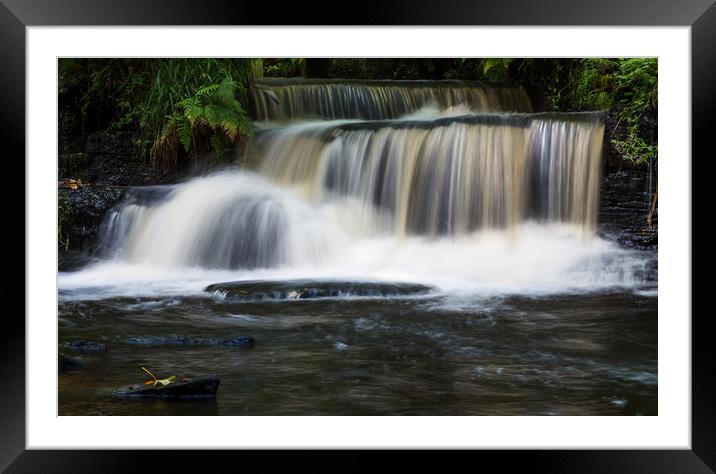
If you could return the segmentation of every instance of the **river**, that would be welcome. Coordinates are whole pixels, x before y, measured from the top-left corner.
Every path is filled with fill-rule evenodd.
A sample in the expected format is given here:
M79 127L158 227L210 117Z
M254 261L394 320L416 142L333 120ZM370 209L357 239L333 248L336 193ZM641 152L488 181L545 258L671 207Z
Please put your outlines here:
M131 188L104 220L93 261L81 270L59 273L59 349L73 340L105 343L107 350L82 354L88 366L59 376L59 413L63 415L657 415L657 252L628 249L596 233L604 124L601 114L534 114L523 92L460 82L431 83L266 81L252 90L258 135L244 156L226 169L171 185ZM144 366L159 376L216 374L221 380L215 400L122 400L112 397L112 389L145 380ZM210 341L250 335L256 342L252 348L218 344L136 344L136 338L174 338ZM288 291L230 293L205 289L208 285L238 281L280 285ZM426 287L414 294L396 294L388 290L406 284ZM309 291L311 285L332 288L328 295ZM376 288L365 294L350 288Z

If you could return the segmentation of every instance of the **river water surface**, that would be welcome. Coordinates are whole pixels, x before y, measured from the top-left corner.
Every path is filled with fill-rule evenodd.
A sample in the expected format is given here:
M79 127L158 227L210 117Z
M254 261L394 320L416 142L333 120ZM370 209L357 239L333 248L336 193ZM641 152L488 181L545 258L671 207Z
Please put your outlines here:
M194 280L165 282L163 286L138 283L134 286L78 286L83 274L60 274L59 341L88 340L106 343L108 351L82 354L89 367L59 376L59 414L66 415L657 415L657 303L655 282L600 290L534 291L519 296L490 291L478 294L457 288L413 296L242 301L201 291L210 276L199 273ZM111 390L147 379L140 367L147 367L159 376L216 374L222 379L215 401L119 400L111 397ZM147 347L128 344L128 338L171 335L219 339L250 335L257 341L253 348L186 346ZM95 279L100 280L101 270L94 269Z

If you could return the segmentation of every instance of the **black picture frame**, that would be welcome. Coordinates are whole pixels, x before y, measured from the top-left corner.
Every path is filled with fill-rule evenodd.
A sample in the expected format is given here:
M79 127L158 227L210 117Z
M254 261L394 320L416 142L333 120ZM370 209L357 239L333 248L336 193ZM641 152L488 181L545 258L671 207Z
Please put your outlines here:
M195 2L183 0L0 0L0 128L5 156L14 158L13 181L25 183L24 161L16 157L25 156L25 30L27 26L182 25L480 25L659 26L691 26L692 103L692 155L710 159L716 146L716 136L711 129L716 103L716 6L713 0L602 0L492 0L488 1L450 0L419 5L405 0L384 0L378 3L363 2L348 11L333 4L294 2L254 2L223 0ZM450 454L450 464L498 461L501 470L522 466L538 472L714 472L716 468L716 368L709 313L692 311L692 450L628 450L466 451ZM2 323L0 351L0 468L13 472L111 472L155 469L171 458L171 465L181 465L195 453L177 450L168 456L144 451L42 451L25 449L25 321L18 310L6 312ZM376 453L361 451L320 453L318 464L306 458L310 453L293 451L279 457L263 451L235 453L224 451L212 454L212 466L225 462L241 468L254 464L270 470L277 463L292 467L291 471L332 466L337 469L366 470L374 467ZM409 457L423 468L445 467L444 458L414 451ZM26 213L14 202L2 205L7 217L19 230ZM19 301L18 293L6 287L6 298ZM22 233L25 255L33 250L27 246L24 224ZM316 17L318 11L333 13L332 17ZM690 317L676 314L669 317Z

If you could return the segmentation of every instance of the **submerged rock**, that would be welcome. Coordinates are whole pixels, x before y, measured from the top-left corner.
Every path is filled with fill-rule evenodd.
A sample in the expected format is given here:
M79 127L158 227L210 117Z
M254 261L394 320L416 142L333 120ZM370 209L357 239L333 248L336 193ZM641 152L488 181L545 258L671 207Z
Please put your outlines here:
M208 292L219 292L231 298L248 301L261 300L282 300L328 298L345 297L381 297L402 296L422 294L432 291L433 287L412 283L372 282L329 280L320 281L310 280L294 280L280 281L249 280L211 284L204 289Z
M255 345L255 340L249 336L238 336L227 339L195 338L184 336L170 335L172 336L162 336L156 337L152 336L144 337L130 337L127 342L134 345L155 346L224 346L233 347L250 348Z
M220 380L216 375L206 375L193 378L178 378L178 381L166 385L156 384L158 385L139 383L126 386L112 392L112 396L123 398L215 398Z
M73 341L68 341L63 346L69 350L80 352L101 352L106 351L106 344L99 343L92 341L77 340Z
M73 370L79 369L87 367L87 363L83 359L69 356L60 352L58 355L58 373L64 373Z

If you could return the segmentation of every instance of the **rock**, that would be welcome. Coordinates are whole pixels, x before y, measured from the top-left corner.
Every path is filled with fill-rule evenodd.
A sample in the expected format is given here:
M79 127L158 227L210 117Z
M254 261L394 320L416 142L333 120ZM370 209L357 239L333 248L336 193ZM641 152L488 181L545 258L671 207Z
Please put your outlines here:
M97 184L121 186L133 186L163 183L167 182L175 178L172 174L152 165L140 155L140 149L137 145L138 135L136 131L127 131L105 130L90 134L87 138L85 152L91 159L90 165L85 171L86 180Z
M67 355L60 352L58 355L58 373L65 373L69 371L83 368L87 367L87 363L81 358L67 356Z
M212 375L206 375L194 378L178 377L176 382L164 386L160 384L157 385L140 383L127 386L112 392L113 396L123 398L215 398L220 381L219 377Z
M142 154L142 150L138 145L141 138L138 130L117 130L110 128L91 133L84 139L77 140L67 149L61 149L58 162L58 178L63 179L80 179L85 182L101 185L120 186L134 186L165 183L175 180L179 177L177 173L167 171L152 165Z
M75 341L69 341L64 344L64 347L70 350L80 352L101 352L106 351L107 348L105 344L89 341L77 340Z
M647 218L651 205L651 196L648 192L649 186L649 174L647 169L636 169L606 170L602 179L599 210L598 233L603 238L615 241L625 247L646 250L656 250L658 246L658 231L647 226ZM653 224L658 224L658 207L653 217ZM655 186L656 174L651 179L651 185Z
M238 336L228 339L194 338L183 336L171 335L173 336L147 337L131 337L126 341L130 344L136 345L153 346L222 346L246 348L250 348L255 345L255 341L252 337L246 336Z
M59 154L58 159L58 177L60 178L79 179L86 180L87 177L86 172L91 163L91 159L88 153L79 152L77 153L71 153Z
M58 222L59 226L58 259L58 266L61 271L74 269L88 261L90 257L86 254L92 247L97 236L100 225L105 215L119 200L122 194L122 190L118 188L98 186L83 186L76 189L58 189Z
M255 346L255 341L252 337L241 336L235 337L227 340L221 341L221 345L227 346L240 347L245 347L249 348Z
M600 233L601 236L609 240L613 240L617 242L623 247L644 250L656 250L658 246L658 233L656 229L651 229L646 226L641 227L630 227L608 233Z
M272 281L252 280L212 284L206 287L205 292L218 292L232 298L244 301L308 299L346 297L380 297L403 296L427 293L434 289L425 285L409 283L373 282L327 280L321 281L305 280Z

